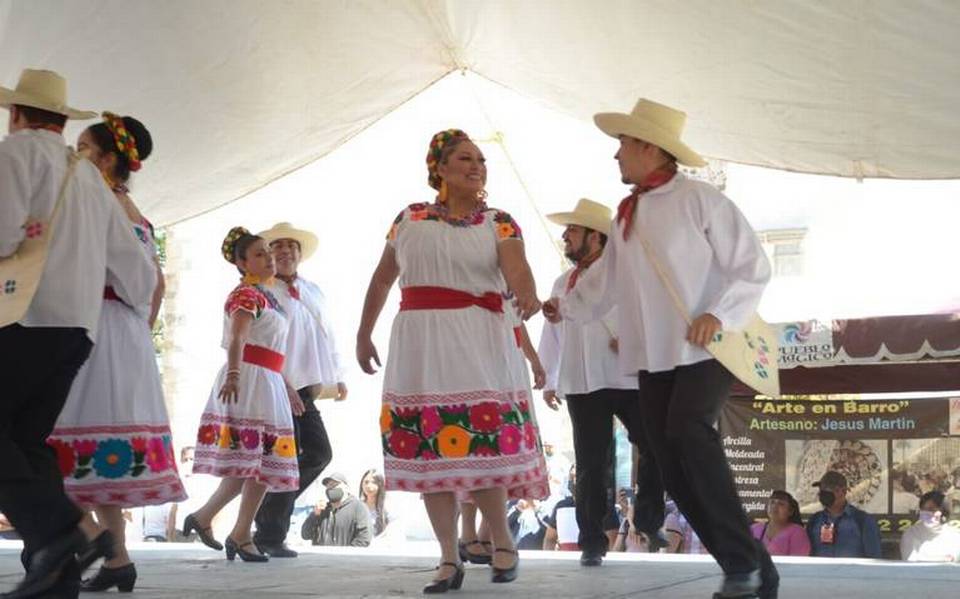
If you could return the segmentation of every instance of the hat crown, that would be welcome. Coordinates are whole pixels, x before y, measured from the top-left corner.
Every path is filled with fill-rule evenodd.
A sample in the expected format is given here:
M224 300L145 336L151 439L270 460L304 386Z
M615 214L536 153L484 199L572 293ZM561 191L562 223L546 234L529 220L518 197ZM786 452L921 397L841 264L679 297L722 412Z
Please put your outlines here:
M25 69L21 74L16 90L19 93L42 100L52 106L62 107L66 105L66 80L55 72L47 70Z
M608 221L612 219L612 210L607 206L602 204L582 197L577 203L574 209L574 213L589 215L593 215L597 217Z
M686 119L686 113L662 104L641 97L638 101L632 111L631 115L661 129L666 133L673 137L680 138L684 128Z

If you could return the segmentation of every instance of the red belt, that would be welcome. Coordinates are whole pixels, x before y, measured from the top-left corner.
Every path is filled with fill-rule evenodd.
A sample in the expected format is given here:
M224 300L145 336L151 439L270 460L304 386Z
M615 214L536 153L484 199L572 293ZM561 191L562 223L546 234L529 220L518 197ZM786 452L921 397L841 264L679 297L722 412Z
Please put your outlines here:
M285 359L284 355L264 347L248 344L246 344L243 349L242 360L247 363L259 366L280 373L283 367Z
M103 295L103 299L117 301L122 303L123 301L116 293L112 286L108 286L104 288Z
M478 296L459 290L441 287L422 286L402 287L400 310L449 309L461 309L473 306L477 306L495 313L503 313L503 299L498 292L488 292Z
M462 309L472 306L476 306L495 313L503 313L503 296L497 292L488 292L478 296L463 291L443 287L421 286L402 287L400 310L449 309ZM516 343L518 347L522 347L522 339L520 327L513 328Z

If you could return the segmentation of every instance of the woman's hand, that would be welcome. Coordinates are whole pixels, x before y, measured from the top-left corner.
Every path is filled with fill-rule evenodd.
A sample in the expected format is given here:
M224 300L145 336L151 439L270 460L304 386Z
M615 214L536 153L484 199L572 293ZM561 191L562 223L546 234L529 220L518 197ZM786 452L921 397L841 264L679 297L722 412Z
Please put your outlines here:
M516 310L518 315L523 321L527 320L538 312L542 305L535 295L519 295L519 293L514 301L514 307Z
M235 372L231 372L227 374L226 379L221 388L219 394L222 402L227 403L238 403L238 384L239 374Z
M378 371L371 365L371 360L376 363L377 367L381 367L382 365L375 346L370 337L365 337L357 339L356 355L359 365L364 372L372 375Z
M544 390L543 393L543 398L545 402L549 408L555 411L559 410L560 406L562 402L556 394L555 390Z

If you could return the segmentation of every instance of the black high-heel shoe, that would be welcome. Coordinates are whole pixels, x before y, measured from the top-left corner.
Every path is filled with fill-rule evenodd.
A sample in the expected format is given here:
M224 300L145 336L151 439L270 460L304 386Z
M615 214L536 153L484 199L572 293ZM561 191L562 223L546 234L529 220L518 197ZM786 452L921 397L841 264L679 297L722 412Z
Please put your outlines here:
M455 572L449 577L439 580L434 580L423 588L423 594L435 594L444 593L450 590L459 590L462 585L464 577L463 563L443 562L439 566L451 566L455 568Z
M492 561L492 555L487 553L483 554L472 553L466 548L472 546L480 546L486 550L485 543L476 540L468 542L459 541L459 555L462 562L467 562L480 565L489 565Z
M247 541L238 545L229 535L225 541L226 557L229 561L233 561L237 555L245 562L265 562L269 561L269 557L260 553L248 551L243 548L248 547L256 548L252 541Z
M499 568L495 566L492 567L491 578L491 582L496 583L508 583L514 581L517 577L517 572L519 564L519 556L516 550L501 548L496 548L494 552L500 552L512 554L515 556L514 564L509 568Z
M184 519L183 530L184 536L189 536L191 532L196 531L201 541L207 546L217 551L222 551L225 547L213 537L212 530L209 526L204 528L200 526L194 514L190 514Z
M133 562L124 566L117 568L108 568L103 565L93 577L83 581L80 586L80 591L85 592L99 592L106 591L116 586L119 592L124 593L133 591L137 577L137 572Z
M77 561L81 573L91 566L98 558L112 559L114 556L114 537L108 530L104 530L95 538L87 542L86 546L77 555Z

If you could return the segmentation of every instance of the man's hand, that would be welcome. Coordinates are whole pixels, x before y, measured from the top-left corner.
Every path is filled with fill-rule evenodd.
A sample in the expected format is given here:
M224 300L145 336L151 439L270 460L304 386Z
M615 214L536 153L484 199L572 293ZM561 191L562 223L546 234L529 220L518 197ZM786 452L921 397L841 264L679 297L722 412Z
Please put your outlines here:
M709 313L704 313L696 318L691 324L687 332L686 340L692 344L701 347L706 347L718 332L722 331L722 323L717 317Z
M545 302L542 307L542 311L545 318L550 322L556 324L560 322L562 318L559 309L559 298L551 298Z
M562 402L556 394L555 390L543 390L543 398L548 407L555 411L559 410L560 405Z
M335 401L343 401L347 399L348 393L348 388L344 382L337 382L337 393L338 391L337 397L334 397ZM379 360L378 363L379 366Z
M608 346L613 353L618 354L619 352L619 340L615 337L611 337Z

